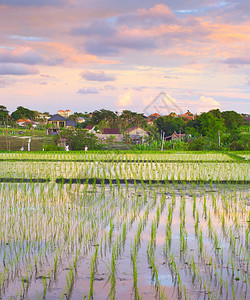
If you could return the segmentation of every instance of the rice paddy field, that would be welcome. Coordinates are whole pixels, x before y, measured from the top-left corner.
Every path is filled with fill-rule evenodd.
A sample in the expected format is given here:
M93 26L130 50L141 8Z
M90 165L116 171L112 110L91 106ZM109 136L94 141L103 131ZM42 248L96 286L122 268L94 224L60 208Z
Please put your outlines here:
M0 153L0 299L250 299L250 197L249 154L202 153L101 153L6 153Z

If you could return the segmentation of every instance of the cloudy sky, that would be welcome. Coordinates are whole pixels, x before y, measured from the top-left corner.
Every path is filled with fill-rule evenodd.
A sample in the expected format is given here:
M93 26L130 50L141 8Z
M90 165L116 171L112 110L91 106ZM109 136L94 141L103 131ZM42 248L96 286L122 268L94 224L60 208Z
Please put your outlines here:
M169 0L163 1L139 0L0 0L0 105L5 105L11 112L21 105L30 109L55 113L60 109L82 112L103 108L118 111L128 108L142 113L161 91L168 95L167 108L157 104L158 110L182 111L189 109L193 112L207 111L212 108L250 113L250 0ZM157 109L152 105L151 110Z

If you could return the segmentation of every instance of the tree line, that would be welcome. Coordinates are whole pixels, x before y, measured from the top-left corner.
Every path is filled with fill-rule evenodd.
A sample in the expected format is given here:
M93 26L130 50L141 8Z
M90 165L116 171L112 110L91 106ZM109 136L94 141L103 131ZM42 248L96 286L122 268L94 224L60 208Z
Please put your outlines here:
M85 122L76 124L79 129L84 128L88 125L95 125L95 130L101 130L104 128L119 128L122 133L126 131L126 129L137 126L146 129L150 134L148 143L159 140L163 131L166 137L172 135L174 132L186 134L183 142L192 143L193 150L202 150L207 149L212 150L222 146L229 147L234 150L249 150L249 135L242 135L240 129L243 124L243 116L234 111L225 111L221 112L218 108L194 117L190 120L186 120L181 117L173 113L167 116L161 116L157 118L150 124L148 124L147 118L144 114L130 111L131 110L123 110L121 114L105 109L96 110L91 113L80 113L76 112L68 118L74 120L80 117L84 118ZM16 110L10 115L6 107L0 105L0 120L3 124L8 119L10 123L15 122L19 119L24 119L39 120L40 112L30 110L19 105ZM219 138L221 144L219 146ZM50 114L46 112L45 114Z

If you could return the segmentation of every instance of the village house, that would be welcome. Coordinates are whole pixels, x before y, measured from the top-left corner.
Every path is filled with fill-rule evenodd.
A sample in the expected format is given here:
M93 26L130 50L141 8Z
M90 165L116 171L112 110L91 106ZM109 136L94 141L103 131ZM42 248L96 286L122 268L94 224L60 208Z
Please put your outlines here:
M30 123L31 125L32 121L28 119L18 119L17 122L18 125L22 127L23 127L29 124Z
M78 123L84 123L85 121L86 120L82 117L78 117L74 120Z
M152 121L155 120L160 117L160 114L156 113L152 114L147 118Z
M47 124L52 124L53 126L52 128L48 128L47 131L47 135L54 134L58 134L59 130L59 128L66 128L75 127L76 125L76 123L74 121L68 120L62 116L58 114L55 114L57 115L53 115L49 120L48 118Z
M65 118L69 118L70 114L71 116L71 111L69 110L64 110L66 111L62 110L58 110L58 113L56 114L58 114Z
M123 134L121 134L119 129L113 128L104 128L101 134L99 133L95 135L99 138L99 139L103 141L107 141L122 142L123 140Z
M18 119L17 124L18 125L22 127L31 126L31 128L35 129L34 128L40 123L36 122L35 122L29 119Z
M191 120L195 119L195 115L193 115L188 109L187 112L181 115L181 118L185 121Z
M46 124L49 118L50 118L49 114L43 113L39 113L37 117L37 119L40 123L41 124Z
M180 140L184 138L185 134L180 134L176 133L176 130L172 135L165 137L166 142L167 141L172 140Z
M146 138L149 134L150 133L146 130L140 127L134 127L127 129L125 132L125 134L128 134L130 138L131 138L133 142L145 142Z

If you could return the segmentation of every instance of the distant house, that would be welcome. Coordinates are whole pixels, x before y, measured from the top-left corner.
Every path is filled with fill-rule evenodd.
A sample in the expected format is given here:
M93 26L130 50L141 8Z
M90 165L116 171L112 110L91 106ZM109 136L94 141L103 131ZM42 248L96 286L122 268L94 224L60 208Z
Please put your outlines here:
M193 115L188 109L187 112L181 115L181 118L185 121L191 120L195 119L195 115Z
M97 137L101 140L105 141L112 140L116 142L120 142L123 141L123 135L121 134L119 129L113 128L104 128L101 134L97 134Z
M166 141L171 140L180 140L184 138L185 134L177 134L176 131L171 135L166 137L165 138Z
M160 114L156 113L152 114L147 118L152 121L160 117Z
M65 110L59 110L57 114L58 114L64 117L65 118L69 118L70 114L71 116L71 112L72 111L68 110L63 111Z
M49 120L48 118L47 124L52 124L54 125L53 128L51 128L47 129L47 135L52 134L58 134L59 130L59 128L66 128L75 127L76 125L75 121L68 120L62 116L58 114L55 115L53 115Z
M28 126L32 125L31 129L32 127L33 129L40 123L36 122L35 122L29 119L18 119L17 124L22 127Z
M28 119L18 119L17 123L18 125L23 127L29 124L29 123L32 124L32 121Z
M77 117L76 120L77 123L84 123L85 121L86 120L82 117Z
M149 132L146 130L140 127L133 127L128 129L124 132L129 135L129 136L132 140L133 141L139 142L140 141L144 142L146 137L149 135Z
M44 113L39 113L39 114L37 118L41 124L46 124L48 120L50 117L48 114Z

